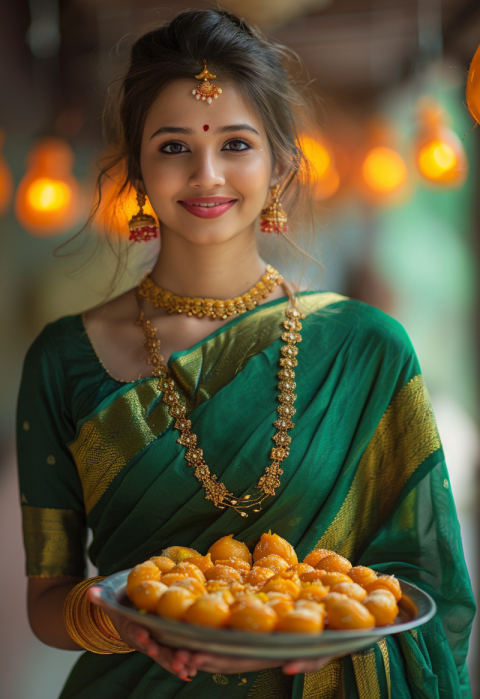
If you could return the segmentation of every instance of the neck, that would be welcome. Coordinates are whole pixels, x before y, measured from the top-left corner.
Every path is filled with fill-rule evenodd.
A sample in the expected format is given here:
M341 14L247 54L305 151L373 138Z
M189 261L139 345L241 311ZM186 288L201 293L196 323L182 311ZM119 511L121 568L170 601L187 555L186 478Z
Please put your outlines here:
M254 231L246 231L232 239L218 244L200 245L184 239L177 235L162 231L161 252L151 275L152 279L159 285L177 295L206 298L233 298L247 292L264 274L266 263L260 256L256 244Z

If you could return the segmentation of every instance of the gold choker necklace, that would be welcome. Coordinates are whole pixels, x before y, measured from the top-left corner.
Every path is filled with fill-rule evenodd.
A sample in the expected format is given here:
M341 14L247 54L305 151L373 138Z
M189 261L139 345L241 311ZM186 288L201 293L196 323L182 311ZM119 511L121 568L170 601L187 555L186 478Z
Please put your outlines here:
M158 285L148 276L139 284L138 291L141 296L158 307L166 308L169 314L176 313L180 314L184 313L190 316L217 318L224 320L232 316L243 313L256 307L260 299L265 298L280 284L284 281L279 272L271 266L267 265L265 273L259 282L246 293L233 299L217 300L208 298L184 297L176 295L164 289Z

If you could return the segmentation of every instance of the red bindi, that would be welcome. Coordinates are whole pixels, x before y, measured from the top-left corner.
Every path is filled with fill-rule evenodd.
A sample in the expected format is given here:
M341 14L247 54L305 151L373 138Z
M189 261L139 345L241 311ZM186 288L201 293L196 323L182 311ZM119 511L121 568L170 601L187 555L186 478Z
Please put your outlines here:
M207 125L206 123L203 127L203 128L205 132L208 131L209 127L208 123Z

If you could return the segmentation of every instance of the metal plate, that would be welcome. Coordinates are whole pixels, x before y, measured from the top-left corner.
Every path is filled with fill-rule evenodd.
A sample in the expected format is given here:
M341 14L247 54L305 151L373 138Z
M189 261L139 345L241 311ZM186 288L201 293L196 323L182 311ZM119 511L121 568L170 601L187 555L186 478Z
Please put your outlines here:
M262 634L249 633L227 628L214 629L166 619L154 615L141 613L134 608L126 597L126 586L129 569L108 577L96 585L102 590L101 595L107 607L121 614L149 630L160 643L167 646L240 657L266 658L280 660L346 654L371 646L386 635L403 632L423 624L432 618L436 612L435 602L429 595L409 582L399 579L404 597L399 605L400 613L394 624L369 630L350 630L346 631L326 630L321 634L280 633Z

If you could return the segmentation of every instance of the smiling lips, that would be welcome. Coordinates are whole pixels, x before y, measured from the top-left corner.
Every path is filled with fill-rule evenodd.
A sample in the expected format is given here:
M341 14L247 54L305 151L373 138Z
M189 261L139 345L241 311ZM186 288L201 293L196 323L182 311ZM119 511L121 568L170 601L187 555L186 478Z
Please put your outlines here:
M219 197L196 197L178 201L187 211L198 217L205 218L214 218L223 214L235 204L237 200L230 198L217 196Z

